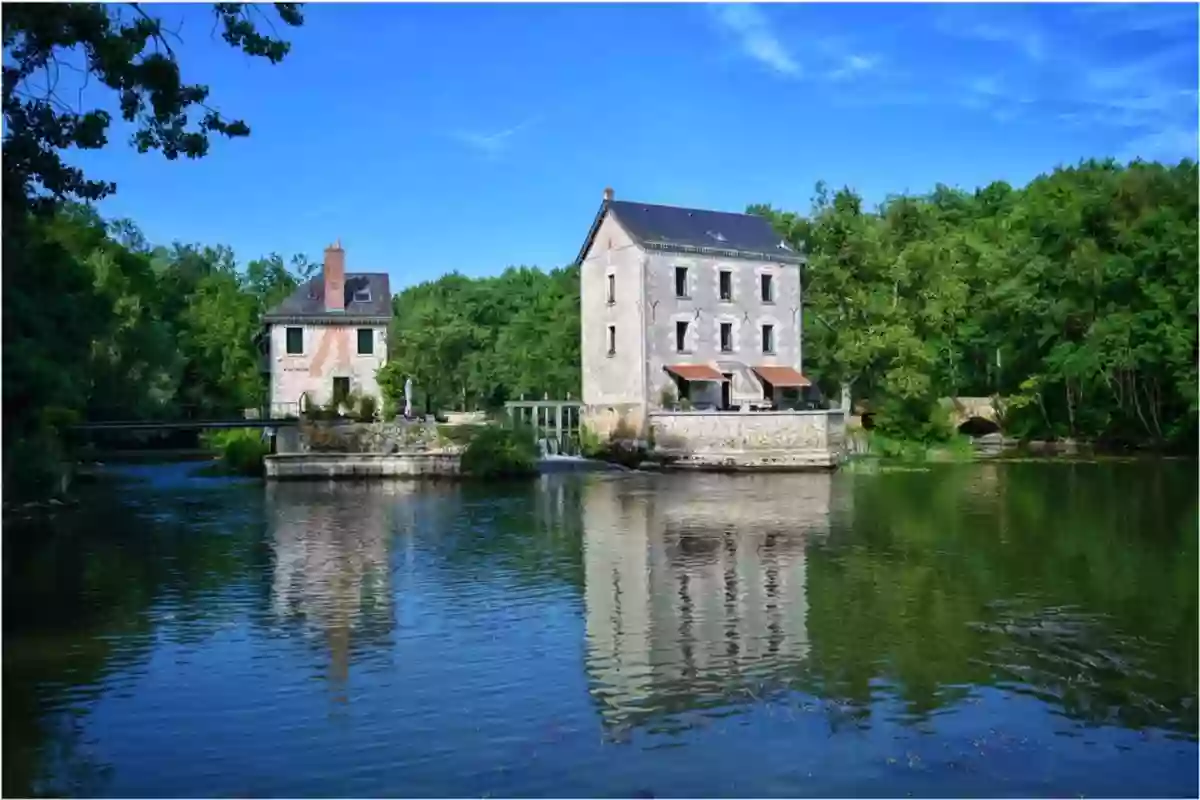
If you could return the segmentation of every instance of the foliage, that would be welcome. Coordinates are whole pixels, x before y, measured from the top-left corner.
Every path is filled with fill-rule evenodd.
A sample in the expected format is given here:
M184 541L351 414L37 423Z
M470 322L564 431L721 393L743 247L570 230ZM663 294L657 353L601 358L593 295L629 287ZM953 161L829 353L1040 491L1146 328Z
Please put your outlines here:
M175 244L170 248L149 246L132 222L105 223L88 207L66 205L56 214L35 219L25 228L27 249L14 249L19 263L4 271L3 366L4 476L7 490L19 497L38 494L56 483L59 463L71 455L63 430L75 421L141 418L216 417L240 415L243 408L260 406L267 396L256 339L261 313L312 273L312 262L297 256L288 266L277 254L239 266L231 249ZM30 270L28 258L41 264Z
M371 422L375 420L377 415L377 399L372 395L363 395L358 398L357 417L360 422Z
M438 424L437 429L439 437L452 445L465 446L470 443L486 425L458 425Z
M885 435L930 443L953 433L933 411L940 396L1005 396L1005 422L1010 434L1048 438L1075 437L1193 447L1197 432L1197 165L1187 159L1174 166L1152 163L1087 162L1040 176L1021 190L999 182L970 193L939 186L923 197L892 197L873 213L863 210L861 199L849 188L833 193L820 183L808 218L758 205L749 209L772 220L783 235L810 255L803 277L805 297L805 368L831 393L845 380L879 412L875 421Z
M111 89L138 151L160 150L168 160L205 156L212 133L236 138L250 133L244 121L225 119L209 105L207 86L185 83L171 43L179 37L139 4L64 3L6 8L3 23L5 59L3 70L4 145L2 163L3 225L3 478L6 490L14 496L41 494L60 481L61 463L72 454L63 429L78 419L163 415L256 405L262 393L252 338L261 306L294 280L277 256L238 272L227 248L150 248L132 223L105 224L93 210L72 203L99 199L116 189L111 182L89 178L61 157L67 149L98 149L108 143L109 111L71 107L62 98L85 93L64 91L58 80L74 72L82 83ZM212 7L227 44L276 64L288 53L287 42L259 33L253 18L263 7L224 3ZM276 4L279 20L292 27L303 23L298 4Z
M3 182L5 215L19 208L52 214L62 200L97 200L115 190L115 183L86 178L80 169L66 164L60 153L68 148L97 149L105 146L112 117L108 110L73 108L56 93L62 67L69 68L116 92L122 118L136 127L131 143L142 153L158 149L170 161L182 155L196 159L207 154L210 133L242 138L251 132L244 121L226 119L208 104L209 87L185 83L171 42L179 37L139 4L63 3L44 6L21 6L6 10L3 22L4 65L3 70L4 145ZM291 49L288 42L259 33L252 16L263 7L239 3L219 3L212 7L226 42L249 55L279 63ZM298 3L276 3L278 19L290 26L300 26L303 20ZM83 68L69 63L74 53L86 54ZM199 121L191 118L199 110Z
M532 431L524 426L514 424L477 426L461 455L461 466L464 473L470 476L482 478L515 477L536 474L538 454Z
M518 396L562 398L579 395L579 273L577 265L545 272L525 267L509 268L498 277L471 279L456 273L406 289L396 296L389 362L378 377L387 402L402 408L404 381L411 376L417 397L413 409L423 406L427 414L439 409L497 409Z
M580 454L586 458L600 458L604 450L606 443L604 439L587 425L581 424L579 430L579 434Z
M263 458L270 453L269 444L263 440L261 431L254 429L231 429L205 432L202 439L204 446L219 456L222 469L227 473L236 475L259 476L263 475Z

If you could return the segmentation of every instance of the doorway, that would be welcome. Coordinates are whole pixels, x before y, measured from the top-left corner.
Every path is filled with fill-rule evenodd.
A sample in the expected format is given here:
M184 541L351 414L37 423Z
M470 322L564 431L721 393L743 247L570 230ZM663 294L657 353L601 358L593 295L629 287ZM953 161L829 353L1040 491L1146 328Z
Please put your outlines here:
M335 405L343 403L348 399L350 392L350 381L349 377L333 377L333 400Z
M723 380L721 384L721 410L729 410L732 406L732 387L733 375L728 373L723 373Z

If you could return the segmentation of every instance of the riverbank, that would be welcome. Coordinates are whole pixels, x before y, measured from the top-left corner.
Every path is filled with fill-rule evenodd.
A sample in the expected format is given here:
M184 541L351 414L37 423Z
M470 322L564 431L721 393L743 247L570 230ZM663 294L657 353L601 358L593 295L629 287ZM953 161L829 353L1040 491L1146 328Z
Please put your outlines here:
M898 463L963 463L979 461L1034 459L1041 460L1092 458L1145 460L1150 459L1195 459L1195 452L1148 443L1123 443L1069 439L1055 440L1025 440L993 434L977 437L958 435L945 442L929 443L891 438L859 428L847 434L848 460L881 459Z

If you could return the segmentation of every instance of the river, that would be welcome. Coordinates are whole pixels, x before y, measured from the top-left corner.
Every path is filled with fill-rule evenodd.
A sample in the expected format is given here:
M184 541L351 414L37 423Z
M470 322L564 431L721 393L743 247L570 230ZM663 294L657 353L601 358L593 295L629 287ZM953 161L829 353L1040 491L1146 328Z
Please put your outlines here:
M194 465L126 467L51 524L4 526L4 795L209 796L1195 796L1197 787L1197 470L1194 462L992 463L829 475L557 475L522 484L277 484L193 476Z

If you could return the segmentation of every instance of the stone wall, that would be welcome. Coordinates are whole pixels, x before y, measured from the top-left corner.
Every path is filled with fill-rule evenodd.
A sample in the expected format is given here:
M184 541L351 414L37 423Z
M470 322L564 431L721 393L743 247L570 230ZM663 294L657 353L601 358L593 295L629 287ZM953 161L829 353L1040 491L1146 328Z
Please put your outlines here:
M371 453L316 453L276 455L269 456L264 459L266 478L276 480L318 480L341 479L457 477L461 474L460 454L452 452L408 452L390 455Z
M589 432L605 440L614 439L639 439L643 437L645 420L644 409L641 404L632 403L607 406L588 406L581 409L580 423L587 428Z
M381 404L383 397L377 381L377 372L387 361L387 325L375 323L347 325L325 324L292 325L277 323L270 325L270 404L285 404L294 408L300 403L301 395L307 394L310 404L324 406L331 400L335 376L349 378L351 391L359 395L374 396ZM303 353L289 355L286 350L286 332L288 328L301 328ZM372 354L362 355L357 352L358 329L372 330Z
M742 412L652 412L648 418L657 452L674 460L681 467L750 469L833 468L841 462L845 451L845 423L842 411L816 411Z
M362 423L339 421L304 421L296 428L297 434L294 439L289 438L285 447L283 439L277 437L276 452L280 454L335 453L389 454L399 452L457 451L457 447L442 437L435 423L400 421Z
M731 390L734 404L763 399L763 386L750 367L763 365L790 366L802 372L800 316L801 294L800 269L792 264L656 252L649 256L646 277L647 328L646 366L649 383L646 398L651 408L658 408L663 390L674 390L674 382L664 368L676 364L703 364L718 367L721 372L733 375ZM720 384L692 383L692 401L719 404L721 396ZM676 297L675 271L679 266L687 269L687 297ZM762 275L772 275L773 297L768 303L761 300L760 281ZM729 272L732 294L728 301L721 300L719 290L721 272ZM720 325L731 325L731 351L721 351ZM685 352L676 349L676 323L686 323ZM773 325L773 351L764 353L763 325Z

